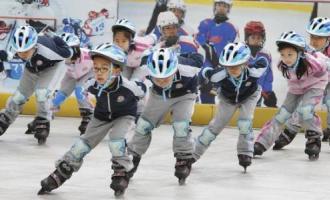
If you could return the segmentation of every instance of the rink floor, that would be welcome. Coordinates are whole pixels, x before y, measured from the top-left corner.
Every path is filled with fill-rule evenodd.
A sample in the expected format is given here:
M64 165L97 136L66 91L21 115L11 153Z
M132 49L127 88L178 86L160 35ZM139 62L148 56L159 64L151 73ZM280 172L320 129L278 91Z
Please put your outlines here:
M187 180L187 185L179 186L177 180L174 176L174 160L172 150L172 127L164 125L154 131L152 143L148 151L143 157L137 173L127 189L124 199L140 200L165 199L225 199L250 200L265 199L269 200L290 199L313 199L322 200L329 199L330 193L329 185L330 175L329 169L330 163L330 149L328 143L323 143L323 150L318 161L314 162L309 161L303 152L305 139L301 133L286 150L276 152L269 150L262 158L254 159L252 166L248 168L248 172L244 174L242 169L238 164L236 153L236 143L238 134L236 129L226 128L223 132L213 143L206 153L193 167L191 175ZM93 199L97 200L114 199L113 193L109 186L111 173L110 168L110 154L105 140L88 155L80 171L76 173L60 188L45 196L36 196L40 187L38 182L54 170L54 161L66 152L79 134L76 128L80 122L78 118L56 118L51 124L51 134L45 146L39 146L33 136L24 134L26 125L33 117L19 117L16 121L0 139L0 200L7 200L16 199L23 200L41 199L66 200L88 200ZM192 127L194 136L201 132L202 127Z

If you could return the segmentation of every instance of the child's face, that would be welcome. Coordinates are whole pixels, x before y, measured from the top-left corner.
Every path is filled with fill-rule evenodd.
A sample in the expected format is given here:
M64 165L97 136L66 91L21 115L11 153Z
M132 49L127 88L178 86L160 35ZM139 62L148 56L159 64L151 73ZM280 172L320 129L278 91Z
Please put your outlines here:
M113 39L115 44L117 45L125 51L127 52L129 50L130 40L130 39L126 37L124 32L122 31L120 31L115 34Z
M241 75L242 71L243 65L246 65L244 64L235 66L227 67L226 68L229 75L235 78L237 78Z
M112 67L112 63L108 60L102 57L100 57L98 56L93 58L93 65L94 63L93 69L95 78L98 84L105 84L107 80L108 80L110 76L116 74L116 75L120 73L120 68L118 68ZM110 71L111 69L111 73Z
M175 8L170 8L169 10L173 12L178 19L178 20L182 20L184 15L184 12L182 10Z
M327 37L323 37L314 35L310 35L310 45L317 50L319 50L325 47L327 43L328 39Z
M174 75L171 76L166 78L152 78L153 82L158 86L162 88L165 88L171 85L173 81Z
M298 53L294 48L288 47L286 48L285 48L279 51L280 53L280 58L284 64L285 64L290 67L294 65L297 60L298 56Z
M165 38L176 36L177 36L178 29L176 25L169 25L167 26L166 26L162 28L163 36Z
M254 34L250 35L247 39L247 44L253 46L262 46L263 41L263 37L259 34Z
M220 3L215 3L215 14L227 15L229 11L230 7L229 5L223 2L218 2Z
M36 50L37 49L34 48L30 49L24 52L17 52L17 54L21 59L26 60L30 60Z

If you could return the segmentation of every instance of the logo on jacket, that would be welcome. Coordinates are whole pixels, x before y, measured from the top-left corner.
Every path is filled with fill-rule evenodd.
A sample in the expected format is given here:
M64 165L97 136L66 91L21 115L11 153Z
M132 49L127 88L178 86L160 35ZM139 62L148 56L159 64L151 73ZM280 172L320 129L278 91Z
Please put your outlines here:
M247 87L251 86L252 84L252 82L248 82L244 85Z
M125 97L123 96L118 96L117 98L117 102L120 103L124 101L125 99Z
M41 60L37 60L36 63L36 65L41 66L43 63L43 61Z
M181 83L177 83L175 86L176 90L177 89L183 88L183 84Z

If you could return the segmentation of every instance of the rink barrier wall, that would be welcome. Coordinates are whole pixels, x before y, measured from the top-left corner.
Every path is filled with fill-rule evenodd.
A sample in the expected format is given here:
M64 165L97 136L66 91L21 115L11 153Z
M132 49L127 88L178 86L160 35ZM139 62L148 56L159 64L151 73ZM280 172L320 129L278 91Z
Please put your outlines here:
M313 4L311 3L301 3L279 2L275 2L255 1L234 1L233 4L234 7L248 7L268 9L283 10L289 10L294 11L311 13L311 12L313 8ZM212 4L214 0L185 0L185 3L189 4L206 5L212 5ZM153 0L134 0L134 2L156 2Z
M216 113L216 109L217 109L215 105L207 104L196 104L195 107L194 113L192 117L192 125L206 125L209 123ZM261 107L263 108L258 107L255 111L253 122L253 128L260 128L268 121L274 116L278 109L274 108L269 108ZM62 104L60 111L55 116L70 117L80 117L78 106L74 97L70 97ZM34 115L36 111L35 97L33 95L29 100L24 106L23 109L22 114L29 115ZM5 107L6 101L11 94L5 93L0 93L0 109L3 109ZM322 121L322 126L326 127L326 111L318 111L317 114L321 117ZM237 126L238 112L236 112L230 121L229 126ZM165 119L165 123L172 122L169 113Z

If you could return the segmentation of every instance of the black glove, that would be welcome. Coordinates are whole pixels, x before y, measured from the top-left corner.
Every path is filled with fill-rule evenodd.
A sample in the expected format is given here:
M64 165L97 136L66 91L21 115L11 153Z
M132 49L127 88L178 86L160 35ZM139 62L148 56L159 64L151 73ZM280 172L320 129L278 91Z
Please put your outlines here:
M208 61L213 65L211 66L217 66L218 64L218 57L215 50L214 46L211 44L206 43L203 45L202 46L205 51L205 56Z
M272 91L268 92L263 92L261 93L263 98L264 98L264 104L268 107L277 107L277 99L275 93Z
M8 57L8 55L6 51L4 50L0 50L0 60L1 62L6 61L7 61Z

